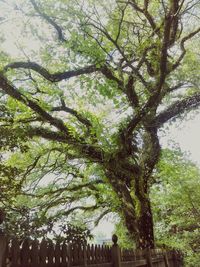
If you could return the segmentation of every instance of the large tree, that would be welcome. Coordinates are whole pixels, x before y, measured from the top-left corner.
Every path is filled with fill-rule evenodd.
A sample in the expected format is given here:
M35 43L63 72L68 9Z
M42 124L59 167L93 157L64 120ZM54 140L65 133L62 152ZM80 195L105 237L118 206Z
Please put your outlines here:
M4 148L13 150L4 157L6 166L18 167L20 173L15 179L19 187L32 197L38 197L45 208L44 212L53 209L55 213L66 216L75 211L93 212L99 210L97 221L110 212L116 212L122 218L131 238L136 240L138 248L154 248L153 222L149 196L149 189L152 182L152 174L159 159L161 149L157 132L164 124L186 112L199 106L200 102L199 83L199 55L197 47L200 29L198 13L199 1L175 0L157 1L149 0L97 1L93 0L79 1L72 0L60 1L31 0L21 5L15 5L15 10L23 12L26 22L22 31L22 35L32 36L29 43L30 52L17 60L2 54L1 72L0 76L2 144ZM43 47L34 52L33 39L39 39ZM24 146L18 145L24 137Z

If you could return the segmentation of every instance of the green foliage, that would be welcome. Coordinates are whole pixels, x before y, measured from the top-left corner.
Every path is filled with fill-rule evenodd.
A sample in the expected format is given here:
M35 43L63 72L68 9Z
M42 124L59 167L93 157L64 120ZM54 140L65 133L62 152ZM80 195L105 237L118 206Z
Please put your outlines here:
M82 222L76 223L70 223L64 220L58 221L55 218L54 220L45 216L41 217L39 216L40 212L39 210L33 209L28 208L26 202L26 207L18 202L18 207L12 210L8 209L4 209L5 216L3 226L1 227L4 233L11 237L16 237L20 240L25 240L23 239L28 238L35 239L44 238L53 240L61 242L65 241L67 243L76 243L83 244L87 243L88 239L93 238L90 232L87 228Z
M118 222L120 223L116 223L115 228L115 233L117 234L118 238L118 243L121 248L126 249L135 249L136 247L134 243L133 244L133 240L130 239L129 234L127 230L124 226L124 222L122 221Z
M198 167L193 163L186 159L186 157L179 151L171 151L167 149L163 151L161 160L158 166L158 172L156 175L156 181L151 190L151 196L154 215L154 220L157 244L162 247L164 245L169 248L173 248L181 250L184 253L185 257L186 266L198 266L197 262L200 260L199 241L200 234L199 229L199 219L200 212L199 208L200 204L200 189L199 184L200 172Z

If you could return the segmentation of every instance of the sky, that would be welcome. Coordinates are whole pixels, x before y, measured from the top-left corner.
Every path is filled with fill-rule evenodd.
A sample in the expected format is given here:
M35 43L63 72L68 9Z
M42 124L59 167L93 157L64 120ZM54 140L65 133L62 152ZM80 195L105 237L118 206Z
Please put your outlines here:
M200 168L200 114L196 113L192 117L190 113L185 120L178 120L174 125L169 125L164 134L160 132L161 139L161 143L163 147L169 147L173 142L178 144L183 152L189 152L189 158L193 161L197 163ZM15 10L9 13L9 17L7 11L6 13L6 8L8 8L8 5L17 1L12 0L4 1L0 0L0 32L5 32L7 36L4 43L0 44L0 54L2 50L3 51L9 52L13 57L17 56L21 53L19 45L21 43L23 43L24 49L23 53L28 53L29 50L36 50L40 47L36 40L30 42L30 39L21 36L20 29L20 25L19 20L16 20L16 15L20 16L18 11ZM113 229L113 224L105 220L100 225L95 231L96 233L101 231L105 233L107 237L110 237ZM13 18L15 19L13 24Z
M189 153L188 157L193 161L200 167L200 114L196 113L198 114L193 114L193 118L191 118L188 120L179 121L178 125L176 125L170 126L165 137L162 137L161 141L164 147L167 146L167 143L171 143L171 140L180 145L181 150L187 153Z

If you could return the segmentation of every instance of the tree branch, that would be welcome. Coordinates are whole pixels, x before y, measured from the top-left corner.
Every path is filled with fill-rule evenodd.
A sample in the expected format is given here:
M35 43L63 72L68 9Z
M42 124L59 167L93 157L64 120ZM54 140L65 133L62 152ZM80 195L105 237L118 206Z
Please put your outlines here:
M101 27L96 25L93 23L87 23L88 26L92 26L93 27L102 33L116 48L124 60L127 62L127 66L131 68L134 74L140 81L145 87L146 88L149 90L149 84L144 78L142 74L140 73L138 68L133 66L132 63L127 57L125 53L121 47L119 45L113 38L105 28L102 29Z
M200 32L200 27L198 28L197 29L186 36L181 40L180 47L182 51L181 55L180 55L175 64L173 64L171 71L172 69L172 71L176 69L180 64L186 53L185 44L186 41L191 39L194 36Z
M158 85L158 92L160 91L164 82L165 78L167 74L167 64L168 60L167 59L168 55L167 53L170 43L170 31L172 23L171 16L170 12L169 15L165 18L164 31L162 44L160 58L160 75Z
M151 15L148 10L148 1L144 1L144 7L139 7L135 0L131 0L127 2L129 3L127 4L130 4L133 8L134 9L139 12L143 14L146 18L150 25L154 33L157 33L159 36L159 29L156 24L153 17ZM117 1L120 2L124 2L122 1Z
M0 87L5 93L9 95L13 98L19 101L24 104L39 115L47 122L54 126L59 130L65 134L68 138L72 139L72 138L69 133L68 129L61 120L51 116L50 114L43 109L35 102L29 99L24 95L17 90L1 73L0 75Z
M101 150L97 147L84 143L84 141L73 139L69 139L65 134L58 132L49 130L49 129L42 127L33 127L29 126L27 133L29 137L37 136L48 140L55 141L71 145L76 149L78 149L79 157L82 155L93 161L102 162L104 157L104 151Z
M36 197L41 198L45 196L45 195L49 196L49 197L53 195L58 195L59 197L61 193L66 192L76 192L80 190L82 190L79 192L82 192L83 189L86 188L90 187L91 190L91 188L90 186L98 184L103 183L103 181L99 179L100 180L95 180L90 182L78 184L79 185L74 185L70 186L68 185L64 187L59 188L55 190L49 190L45 192L41 193L43 194L33 195Z
M134 84L135 80L133 76L131 74L126 85L126 93L129 100L133 107L138 107L139 105L139 99L137 94L134 88Z
M67 143L71 144L67 138L65 134L59 132L53 131L43 127L35 127L29 126L26 132L29 137L35 137L33 136L39 137L52 141L57 141L63 143Z
M177 101L165 110L158 115L153 123L153 125L156 125L156 127L160 127L165 123L171 119L180 115L185 111L190 109L195 108L200 106L200 93L197 93L192 96L186 97L185 99L178 101Z
M55 111L63 111L68 113L74 116L78 119L78 121L85 125L85 126L90 127L92 126L91 122L86 118L80 114L75 110L68 107L64 105L65 106L61 105L63 106L54 107L50 110Z
M112 212L113 212L111 208L109 208L105 210L97 217L99 218L95 219L94 224L96 226L98 226L99 222L108 214Z
M122 81L115 76L114 75L112 71L107 67L109 66L104 65L101 69L102 74L108 79L116 82L117 83L119 88L123 91L124 89L124 85Z
M77 210L88 211L94 211L99 208L101 208L97 205L92 205L94 206L76 206L72 208L71 208L64 212L60 212L62 215L67 216L68 216L73 212Z
M58 72L53 74L52 75L49 71L38 64L34 62L14 62L10 64L9 64L3 68L6 72L9 68L12 69L17 69L21 68L26 69L31 69L38 73L46 79L52 82L57 82L84 74L87 74L95 72L100 70L100 68L98 68L94 65L87 66L80 69L62 72Z
M37 13L45 20L51 25L52 25L57 32L58 36L58 39L63 42L66 42L67 41L64 37L62 29L55 21L46 14L40 10L39 6L36 4L35 0L30 0L30 1L34 8Z
M160 153L160 148L159 139L157 133L157 128L155 127L151 127L151 122L150 125L145 125L145 131L143 141L143 146L140 161L140 165L144 167L142 168L143 172L142 175L143 179L145 188L146 186L145 190L148 190L148 182L149 178L152 174L152 172L155 166L159 159Z

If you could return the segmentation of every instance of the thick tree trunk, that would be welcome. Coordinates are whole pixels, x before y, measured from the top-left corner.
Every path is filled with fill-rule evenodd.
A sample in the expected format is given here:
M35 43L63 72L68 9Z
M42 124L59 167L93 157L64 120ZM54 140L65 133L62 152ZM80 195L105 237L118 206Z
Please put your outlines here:
M127 214L125 216L125 223L131 238L135 241L137 250L138 249L142 249L143 250L147 248L149 248L153 249L155 246L154 239L153 220L150 203L149 200L145 200L142 204L141 202L141 208L139 217L136 219Z
M137 221L138 233L136 243L137 248L142 249L150 248L152 249L155 247L154 240L153 220L150 203L149 204L149 200L147 204L146 202L142 208L141 206L141 214L138 220Z
M138 249L154 248L155 246L154 242L153 219L152 215L150 202L149 198L147 181L148 181L147 177L140 176L134 173L134 176L132 175L133 171L132 169L127 170L127 166L119 163L114 162L107 174L110 179L111 184L117 195L121 203L120 211L123 216L124 222L129 233L130 238L135 242ZM131 183L134 179L134 188L131 188ZM133 196L131 193L131 189L134 191ZM115 167L118 166L118 168Z

